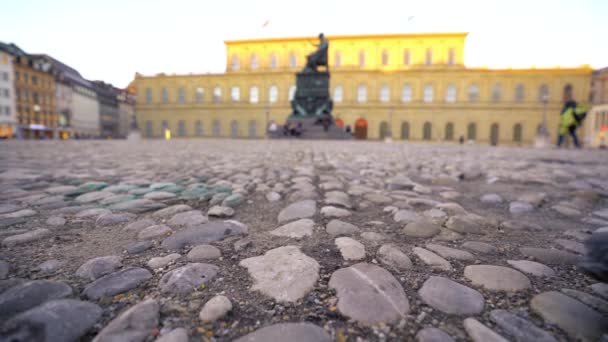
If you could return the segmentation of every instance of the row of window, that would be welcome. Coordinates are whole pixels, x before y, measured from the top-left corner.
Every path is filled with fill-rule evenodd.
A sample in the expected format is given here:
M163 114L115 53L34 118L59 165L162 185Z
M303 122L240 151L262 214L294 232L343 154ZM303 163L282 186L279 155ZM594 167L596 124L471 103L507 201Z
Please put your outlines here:
M15 81L19 81L23 80L24 84L28 84L30 81L32 85L39 85L44 88L50 88L52 83L50 80L40 79L35 75L31 75L31 76L27 73L24 72L22 76L20 72L16 71L15 74Z
M411 49L406 48L403 51L401 63L405 66L411 65L412 57ZM392 62L392 57L388 49L383 49L381 56L381 62L382 66L388 66ZM231 58L231 68L234 72L240 70L241 63L240 58L237 54L233 54ZM268 59L270 69L275 69L279 67L279 59L276 53L271 53ZM339 51L335 51L333 56L332 67L342 67L342 53ZM249 58L250 70L257 70L259 67L259 62L258 55L254 53ZM290 52L288 60L288 65L290 68L294 68L298 66L298 59L295 52ZM431 65L434 63L433 58L433 51L431 48L427 48L425 52L425 65ZM366 51L362 49L358 54L358 64L361 68L366 66ZM456 53L454 48L449 48L447 64L451 66L455 64Z
M423 88L422 102L429 103L435 101L435 87L431 84L426 84ZM455 103L457 98L457 87L449 83L445 89L444 97L444 101L448 103ZM467 90L467 98L469 102L479 102L480 98L480 87L476 84L470 84ZM413 87L409 84L405 84L401 90L400 98L401 102L406 103L412 102L413 98ZM364 103L368 101L368 94L367 85L363 83L357 86L356 93L356 101L359 103ZM499 102L503 100L503 89L500 83L497 83L492 86L491 93L491 102ZM389 84L383 84L380 89L379 96L380 102L391 102L391 90ZM525 88L523 84L519 84L515 86L514 102L523 102L525 98ZM549 92L549 86L543 83L538 89L538 102L544 102L548 100ZM334 87L333 96L333 100L337 103L344 102L344 89L342 85L338 85ZM277 86L273 85L268 88L268 98L270 103L276 103L279 98L279 90ZM241 94L240 87L235 86L230 88L230 98L231 102L241 102ZM249 103L259 103L259 88L256 86L252 86L249 91ZM212 94L212 103L218 103L222 102L222 88L214 87ZM196 89L194 96L196 103L203 103L205 93L204 88L200 87ZM184 105L187 101L185 88L178 88L177 102ZM163 88L161 92L162 103L169 103L170 101L168 88ZM153 104L153 94L152 89L146 88L146 104ZM291 101L295 94L296 89L293 85L288 89L287 100Z
M22 107L21 105L17 105L17 112L19 115L23 115L24 114L28 115L31 113L35 113L39 113L43 115L52 115L55 113L52 111L48 111L45 109L40 110L37 112L33 109L32 109L30 113L30 106L26 106Z
M40 93L33 91L35 92L31 92L31 99L34 104L40 104L44 105L47 104L47 93ZM26 89L16 89L16 95L17 101L30 102L30 92ZM48 94L48 100L49 104L52 104L55 96Z
M237 137L242 136L238 121L231 121L230 128L230 135L233 137ZM195 122L194 135L201 137L206 135L204 125L202 121L198 120ZM188 136L188 133L185 120L178 121L177 136L182 137ZM214 120L212 124L211 135L217 137L221 136L221 124L219 120ZM248 137L256 137L257 133L257 122L254 120L250 120L248 127ZM154 123L151 121L146 121L145 127L146 137L154 137ZM167 121L162 121L161 126L161 131L163 131L170 128Z
M50 118L42 118L34 117L30 118L26 117L19 117L18 119L18 123L22 125L36 124L40 124L44 125L48 127L55 127L56 125L56 121Z
M11 107L9 106L4 106L4 108L0 107L0 114L2 114L2 113L7 116L10 116L11 114Z

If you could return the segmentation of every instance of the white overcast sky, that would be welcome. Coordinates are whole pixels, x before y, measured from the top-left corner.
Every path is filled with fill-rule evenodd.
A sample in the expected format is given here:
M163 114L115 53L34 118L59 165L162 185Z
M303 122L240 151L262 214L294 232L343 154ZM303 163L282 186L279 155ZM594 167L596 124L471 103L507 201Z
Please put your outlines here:
M45 0L0 0L0 42L14 42L29 53L46 53L77 69L87 79L102 79L122 88L132 80L135 74L224 72L225 66L224 40L267 37L314 36L323 31L326 35L343 34L434 32L469 32L465 53L466 66L508 67L555 66L576 66L588 64L595 68L608 66L608 0L397 0L263 0Z

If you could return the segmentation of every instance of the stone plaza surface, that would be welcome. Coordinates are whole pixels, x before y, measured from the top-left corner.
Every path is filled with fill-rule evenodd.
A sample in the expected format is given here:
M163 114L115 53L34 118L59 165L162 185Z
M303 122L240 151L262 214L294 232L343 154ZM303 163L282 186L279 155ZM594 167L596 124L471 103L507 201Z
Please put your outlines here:
M320 141L178 140L170 141L86 141L0 142L0 340L29 341L152 341L233 341L459 341L595 341L608 338L608 286L589 277L576 267L585 250L584 241L597 230L608 226L608 154L604 151L539 150L489 146Z

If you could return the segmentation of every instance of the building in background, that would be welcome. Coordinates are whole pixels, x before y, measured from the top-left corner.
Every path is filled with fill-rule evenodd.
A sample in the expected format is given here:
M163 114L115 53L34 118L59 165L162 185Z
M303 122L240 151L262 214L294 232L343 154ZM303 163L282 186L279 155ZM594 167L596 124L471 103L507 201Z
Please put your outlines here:
M592 91L591 99L592 105L608 104L608 67L607 67L593 71L591 92Z
M568 68L494 69L465 67L464 58L465 33L431 33L421 34L339 36L329 37L329 66L331 73L331 93L334 103L333 114L338 124L351 126L357 137L363 139L378 139L390 137L394 139L420 141L457 141L460 137L482 143L499 144L530 144L545 119L553 140L557 132L563 87L569 83L573 85L575 98L586 100L590 92L591 68L587 66ZM310 43L318 41L315 37L226 41L226 72L221 74L136 76L137 101L136 112L138 124L144 136L152 138L162 137L167 128L173 137L262 137L270 120L283 123L291 112L290 101L295 91L295 73L300 71L306 63L306 55L316 50Z
M55 71L56 83L56 100L58 116L58 130L60 138L65 139L70 137L83 138L99 137L100 131L99 102L98 104L97 95L91 82L87 80L75 69L47 55L38 55L38 57L43 59L50 63Z
M16 112L14 80L14 71L13 62L14 58L12 54L6 51L11 48L0 41L0 139L12 138L16 131Z
M102 81L93 81L94 88L97 95L99 106L100 130L100 136L103 138L120 138L120 121L118 99L118 95L120 90L109 84Z
M120 89L118 95L119 117L119 126L118 133L119 137L123 138L128 136L130 130L131 124L134 120L135 108L135 94L132 88L128 87L124 89Z

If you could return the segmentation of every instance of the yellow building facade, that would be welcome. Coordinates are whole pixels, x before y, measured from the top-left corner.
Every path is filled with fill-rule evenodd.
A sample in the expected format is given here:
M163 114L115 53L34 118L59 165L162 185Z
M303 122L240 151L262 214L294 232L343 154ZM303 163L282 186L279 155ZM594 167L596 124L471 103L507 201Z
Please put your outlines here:
M482 143L501 144L530 144L545 114L552 139L557 134L562 90L566 84L573 84L575 100L588 100L592 71L591 67L539 69L493 69L464 67L465 33L435 33L428 34L369 35L327 37L329 44L330 91L334 102L333 115L339 123L353 127L359 126L358 138L379 139L391 136L397 140L426 141L457 141L460 137ZM315 50L316 37L226 41L226 72L221 74L136 76L134 83L137 93L136 113L139 127L146 138L162 138L167 128L173 137L224 137L257 138L264 137L270 120L283 124L291 112L290 101L295 91L295 74L306 64L306 56Z

